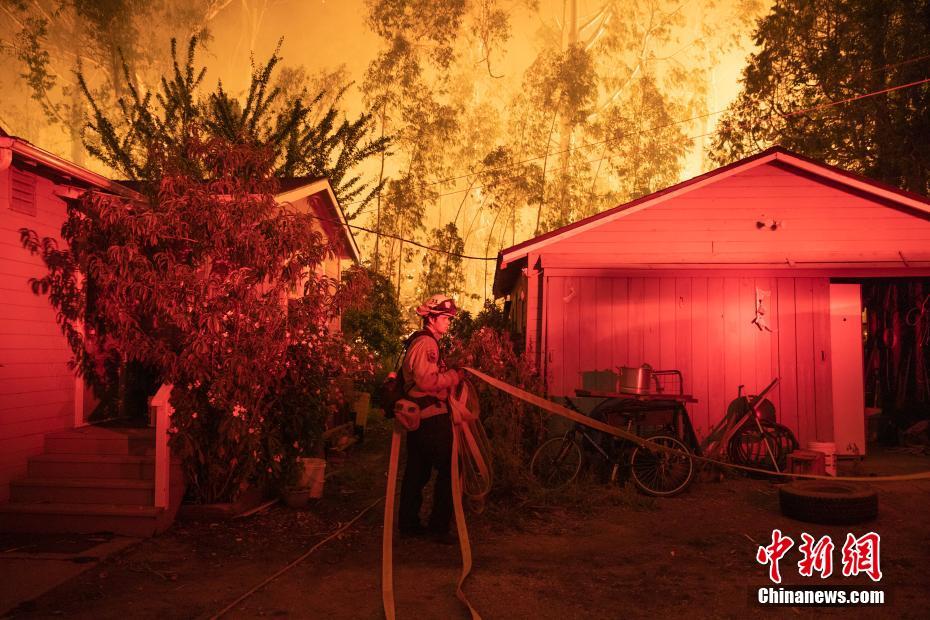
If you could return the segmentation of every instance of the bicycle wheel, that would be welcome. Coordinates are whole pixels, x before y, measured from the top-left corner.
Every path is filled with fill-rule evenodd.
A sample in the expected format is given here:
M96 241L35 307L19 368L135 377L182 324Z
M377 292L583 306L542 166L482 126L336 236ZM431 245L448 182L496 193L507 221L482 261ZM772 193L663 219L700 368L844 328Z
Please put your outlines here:
M568 484L576 478L581 468L582 460L582 454L581 449L575 440L568 436L551 438L543 443L534 454L531 461L531 474L543 488L555 489Z
M772 471L781 471L785 470L788 454L798 448L798 443L791 430L780 424L760 419L758 427L754 421L750 420L731 438L728 448L729 459L736 464Z
M630 470L634 482L644 493L655 496L673 496L683 491L690 483L693 477L694 469L693 459L687 447L676 438L664 435L649 436L650 441L675 451L671 452L638 446L631 453Z

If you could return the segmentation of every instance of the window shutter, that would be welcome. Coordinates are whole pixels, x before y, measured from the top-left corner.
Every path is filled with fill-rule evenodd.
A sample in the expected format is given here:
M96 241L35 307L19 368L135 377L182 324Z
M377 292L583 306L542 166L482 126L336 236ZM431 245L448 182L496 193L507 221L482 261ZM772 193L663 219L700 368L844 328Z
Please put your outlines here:
M32 173L20 170L14 167L10 169L11 173L11 195L10 208L17 212L32 216L37 216L36 190L37 176Z

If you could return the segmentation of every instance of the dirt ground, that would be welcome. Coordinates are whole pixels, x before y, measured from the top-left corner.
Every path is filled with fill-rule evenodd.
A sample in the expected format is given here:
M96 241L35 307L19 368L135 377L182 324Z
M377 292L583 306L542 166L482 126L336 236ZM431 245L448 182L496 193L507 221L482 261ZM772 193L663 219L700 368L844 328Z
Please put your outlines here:
M519 506L502 506L468 518L476 566L464 589L483 618L644 618L693 616L715 618L823 616L925 618L930 607L930 481L879 484L880 515L876 521L856 527L802 524L779 515L777 487L768 481L734 477L721 482L697 482L679 498L652 500L630 490L576 489L563 501L532 502ZM170 531L110 557L78 577L14 610L13 617L126 618L209 618L328 536L383 494L387 431L378 427L327 480L325 499L303 511L278 505L248 518L223 522L178 522ZM383 507L380 503L349 529L227 613L224 617L381 618L380 553ZM757 587L769 585L766 568L755 561L757 546L770 544L773 527L799 541L801 532L833 537L835 574L827 579L799 577L796 564L800 556L795 545L780 564L786 585L881 586L888 600L881 608L825 607L763 608L751 601ZM420 540L397 542L395 549L396 614L401 618L468 618L468 613L453 593L461 565L458 549ZM842 577L839 551L848 531L860 536L870 530L881 534L880 563L884 578L875 585L866 576ZM930 470L930 457L888 450L867 458L858 472L888 474ZM596 501L584 501L588 490L596 495Z

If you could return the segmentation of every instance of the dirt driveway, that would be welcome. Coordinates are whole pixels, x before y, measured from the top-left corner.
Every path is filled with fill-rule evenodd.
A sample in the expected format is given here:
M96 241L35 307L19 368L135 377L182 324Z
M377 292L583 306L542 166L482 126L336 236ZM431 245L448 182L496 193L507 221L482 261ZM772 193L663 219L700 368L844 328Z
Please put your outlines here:
M779 516L776 485L760 480L735 478L720 482L697 483L682 497L653 501L628 490L600 491L595 507L586 504L580 491L564 503L503 507L469 518L476 566L465 587L470 600L484 618L602 618L709 617L713 618L830 616L925 618L930 608L930 481L880 485L880 518L864 527L808 525ZM327 483L327 497L310 510L296 511L279 506L240 521L210 523L179 523L168 532L133 547L17 610L15 617L132 618L208 618L334 531L383 493L385 436L376 434ZM380 551L382 507L380 503L347 531L233 609L224 617L381 618ZM836 545L834 575L827 579L800 577L796 564L800 556L795 545L780 563L786 585L881 586L888 602L878 609L789 607L763 608L750 601L757 587L768 585L767 568L754 561L758 546L770 544L773 527L800 542L800 534L830 535ZM457 549L419 540L395 547L396 609L400 618L468 618L453 592L460 566ZM858 536L871 531L881 534L880 563L884 578L875 585L866 576L842 577L840 551L848 531ZM930 469L930 457L888 452L869 459L863 472L895 473Z

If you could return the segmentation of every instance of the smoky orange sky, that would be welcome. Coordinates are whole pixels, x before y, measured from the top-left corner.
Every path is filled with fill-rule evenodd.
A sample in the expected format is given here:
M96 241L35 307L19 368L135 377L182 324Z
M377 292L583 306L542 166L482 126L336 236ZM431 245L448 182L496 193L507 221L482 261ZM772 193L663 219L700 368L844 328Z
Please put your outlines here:
M212 22L211 31L214 38L203 58L209 67L208 84L221 77L225 83L245 87L248 75L242 70L248 63L250 51L259 60L266 58L283 38L282 53L286 66L305 66L311 72L322 69L334 69L343 64L356 85L348 94L345 107L348 114L357 114L364 109L358 86L363 79L368 64L377 54L382 41L366 25L366 0L262 0L250 2L233 2ZM561 17L563 0L539 0L539 12L528 9L522 2L513 1L511 11L511 38L506 46L506 53L492 56L495 74L503 74L503 91L519 87L524 71L542 47L539 32L542 27L555 24ZM714 87L708 107L712 111L723 110L738 93L738 82L748 54L752 51L751 32L732 33L738 37L738 44L720 60L713 72ZM688 178L702 172L700 152L704 142L698 141L681 178ZM578 0L578 11L581 16L593 13L601 2L597 0ZM687 11L698 12L706 2L685 0L682 4ZM769 8L772 0L764 0L760 6L760 16ZM254 40L254 50L249 47Z

